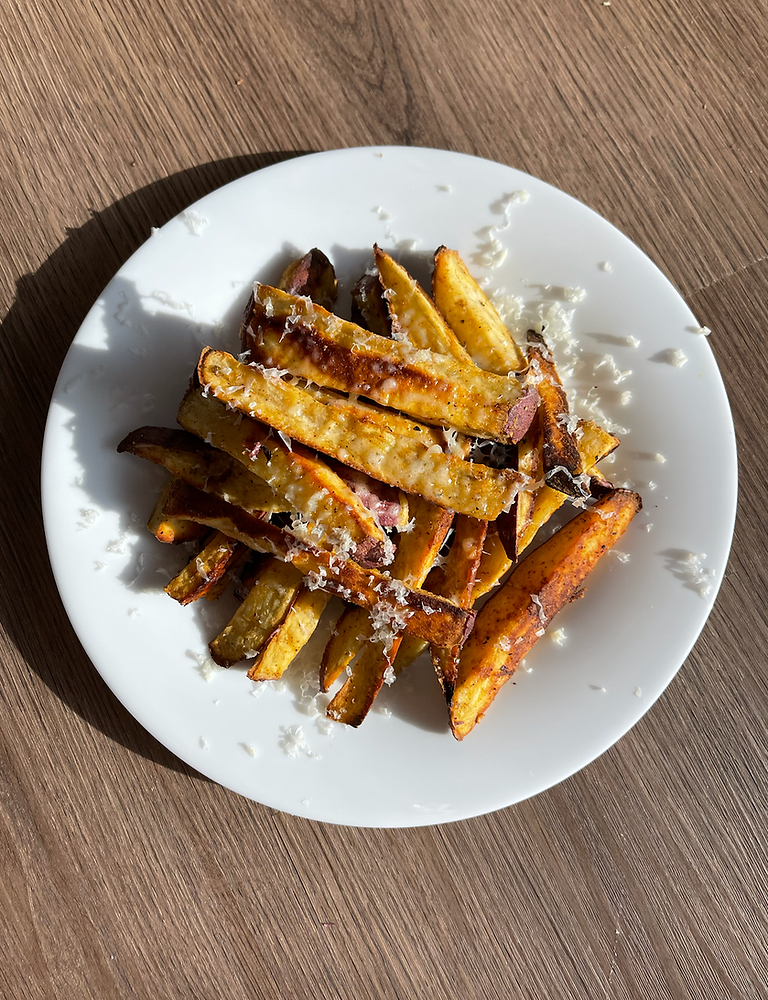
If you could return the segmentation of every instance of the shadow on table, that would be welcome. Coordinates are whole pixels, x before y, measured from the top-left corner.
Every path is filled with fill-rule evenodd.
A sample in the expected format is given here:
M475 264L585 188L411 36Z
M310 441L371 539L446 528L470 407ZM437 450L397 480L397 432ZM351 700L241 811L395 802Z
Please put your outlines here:
M132 718L104 684L80 646L61 603L48 561L40 507L39 473L46 414L61 364L88 311L120 266L146 241L152 226L159 226L211 191L253 171L303 154L300 150L240 156L191 168L143 187L93 215L83 226L68 231L65 240L37 271L18 279L16 299L0 327L5 365L0 407L3 430L0 441L3 552L0 561L0 617L19 654L57 696L89 723L119 743L153 761L184 773L196 773L160 744Z

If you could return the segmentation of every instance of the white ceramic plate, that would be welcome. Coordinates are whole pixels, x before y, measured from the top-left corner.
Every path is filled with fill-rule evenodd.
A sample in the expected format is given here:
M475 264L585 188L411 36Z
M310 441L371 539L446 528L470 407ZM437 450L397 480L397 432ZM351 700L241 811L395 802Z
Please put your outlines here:
M504 807L545 789L586 765L616 741L645 713L681 666L705 623L725 568L734 524L737 480L734 434L727 399L708 341L683 300L659 270L624 235L583 205L542 182L503 165L455 153L415 148L368 148L315 154L257 171L207 196L149 238L111 281L80 329L63 365L50 410L43 457L43 506L50 557L63 601L82 644L105 681L132 714L169 749L211 779L266 805L321 821L368 826L408 826L455 820ZM114 448L127 431L146 423L174 426L175 412L202 344L236 348L239 316L254 278L275 282L288 260L315 245L329 253L346 287L368 266L375 240L426 274L428 255L441 243L461 251L477 277L524 299L529 316L576 287L587 295L569 308L583 363L573 379L581 390L597 384L606 416L629 429L608 473L617 483L632 481L646 505L619 546L629 560L611 554L597 567L585 599L563 611L554 626L566 631L563 646L545 636L483 720L462 744L450 737L437 684L428 662L417 664L381 696L359 731L324 722L312 697L318 644L289 671L282 689L256 688L241 669L217 671L207 680L206 645L233 610L232 600L182 608L163 595L162 584L185 563L185 552L157 543L143 527L165 473ZM685 560L687 553L702 554L703 574ZM499 267L482 266L489 245ZM632 372L616 385L615 371ZM688 360L677 368L675 350Z

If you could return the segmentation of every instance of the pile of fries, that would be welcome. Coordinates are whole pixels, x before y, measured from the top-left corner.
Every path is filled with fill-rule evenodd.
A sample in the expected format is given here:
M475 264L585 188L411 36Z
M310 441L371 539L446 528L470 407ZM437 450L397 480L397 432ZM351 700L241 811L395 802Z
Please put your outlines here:
M329 719L360 726L380 689L428 649L446 702L452 734L463 740L560 609L583 592L584 580L602 555L618 540L642 505L637 493L611 486L595 466L620 443L610 432L570 414L568 400L542 332L532 330L519 346L457 253L442 246L436 253L431 299L399 263L374 246L374 266L353 288L351 322L332 313L338 290L334 267L317 248L289 266L276 288L257 283L243 317L239 355L204 348L177 416L182 430L145 426L129 434L117 447L165 467L172 474L147 527L163 543L199 541L200 551L165 589L180 604L218 597L234 577L241 603L230 623L209 643L212 659L225 668L246 660L253 681L278 680L313 634L332 594L346 601L321 660L319 686L328 693L346 671L326 710ZM542 526L567 502L581 511L523 559ZM507 577L477 613L475 603Z

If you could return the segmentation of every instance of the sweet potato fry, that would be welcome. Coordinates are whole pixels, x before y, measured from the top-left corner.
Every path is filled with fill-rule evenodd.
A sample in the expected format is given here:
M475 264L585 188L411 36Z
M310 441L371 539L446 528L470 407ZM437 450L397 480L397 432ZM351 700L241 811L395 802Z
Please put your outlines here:
M181 483L176 483L170 492L165 509L167 515L194 520L214 528L258 551L266 552L292 564L306 576L308 585L336 594L353 603L382 614L394 622L402 623L405 630L445 645L462 644L471 629L475 614L417 588L412 588L374 569L365 569L356 563L302 541L289 532L253 516L219 499Z
M481 369L503 375L511 371L521 371L526 365L525 357L488 298L467 269L458 253L443 246L435 252L435 263L432 280L432 293L435 304L444 317L447 324L467 351L474 362Z
M250 331L249 344L250 358L269 368L286 369L305 379L338 391L358 393L424 422L442 427L449 426L470 435L515 443L525 433L538 403L537 390L515 379L481 371L468 360L464 363L452 357L416 348L407 342L384 338L340 318L305 299L293 297L268 286L256 285L246 325Z
M476 625L461 654L457 682L450 708L451 729L456 739L463 739L487 710L498 691L514 672L521 660L544 632L553 617L580 592L583 583L598 561L620 538L642 505L639 495L628 490L617 489L577 516L523 560L498 592L491 597L478 614Z
M303 585L303 575L290 564L271 557L263 563L255 583L227 626L209 645L212 660L221 666L228 667L257 654L273 633L284 621Z
M423 348L455 358L466 365L471 359L464 347L429 297L403 266L377 245L374 245L374 257L382 290L382 296L387 305L393 338L406 341L417 348Z
M318 530L318 541L330 547L351 548L361 565L381 565L385 560L387 541L385 534L373 515L354 492L323 459L292 443L290 448L281 440L271 436L268 427L230 409L198 387L189 390L179 408L178 419L181 425L232 457L266 482L280 498L280 507L287 503L289 509L302 512ZM240 365L246 372L255 370Z
M406 526L410 520L408 495L401 490L376 480L357 470L328 458L328 464L356 494L367 509L371 511L382 528L393 528L400 529Z
M239 557L245 546L218 531L207 543L198 555L194 557L180 573L165 586L164 591L180 604L186 605L206 595L210 592Z
M492 520L512 501L521 480L515 470L497 470L445 453L435 438L436 431L409 421L411 432L406 435L398 433L405 420L402 416L324 393L310 392L294 384L270 378L260 368L241 364L231 355L209 348L202 353L198 368L199 382L219 400L281 431L285 434L377 479L423 497L433 503L472 516ZM269 470L258 462L258 455L252 468L277 490L277 483L269 478ZM179 422L195 430L186 421L186 415L180 411ZM226 443L214 437L213 442L229 451ZM237 458L246 451L241 444Z

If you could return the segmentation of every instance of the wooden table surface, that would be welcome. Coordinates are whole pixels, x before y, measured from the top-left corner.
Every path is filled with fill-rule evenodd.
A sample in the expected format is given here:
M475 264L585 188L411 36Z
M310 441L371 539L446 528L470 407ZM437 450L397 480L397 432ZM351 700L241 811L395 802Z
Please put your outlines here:
M1 628L3 725L0 731L0 995L10 998L261 998L288 997L752 998L768 996L766 826L766 501L766 329L768 325L768 89L766 0L722 4L696 0L575 0L478 3L226 0L149 1L9 0L0 19L2 63L0 241L3 365ZM201 778L145 732L101 682L68 623L49 569L41 521L38 479L44 421L57 372L79 324L107 281L154 227L226 181L303 152L372 144L418 145L468 152L519 167L571 193L618 226L661 267L706 326L733 405L740 457L740 505L731 560L714 610L692 654L665 694L629 735L587 769L533 800L472 821L397 831L329 827L272 811Z

